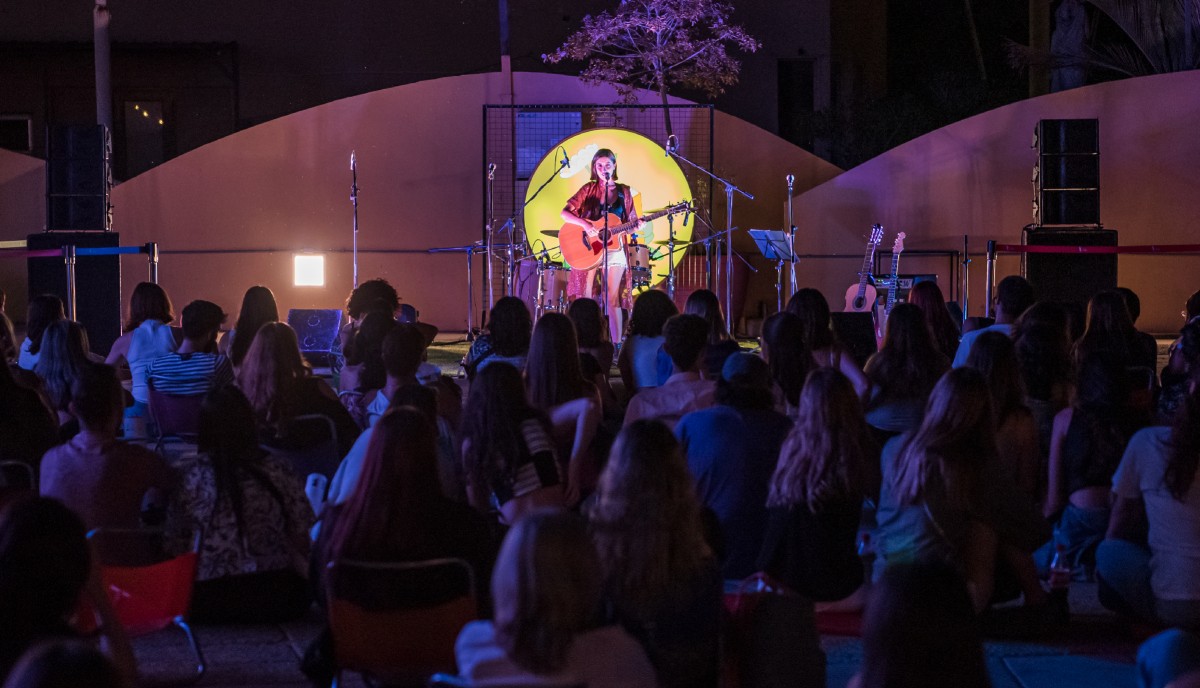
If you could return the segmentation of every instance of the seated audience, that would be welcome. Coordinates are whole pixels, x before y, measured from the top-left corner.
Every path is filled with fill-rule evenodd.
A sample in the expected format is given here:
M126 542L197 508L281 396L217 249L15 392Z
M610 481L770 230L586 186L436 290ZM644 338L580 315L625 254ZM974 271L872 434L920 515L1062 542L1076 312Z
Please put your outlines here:
M769 488L767 500L768 519L757 567L786 584L789 588L816 602L846 599L862 585L864 577L863 564L857 553L857 538L865 499L874 495L878 483L877 450L872 447L863 416L862 406L849 381L835 369L819 369L809 374L793 428L784 443Z
M1114 502L1106 539L1097 547L1096 560L1101 602L1110 609L1154 622L1200 630L1200 557L1194 543L1200 541L1200 489L1195 486L1196 469L1200 461L1200 386L1193 377L1189 393L1172 426L1144 428L1132 436L1113 478Z
M70 618L79 607L81 600L86 600L96 612L102 649L117 666L126 682L131 682L137 672L128 640L108 601L108 595L92 559L84 525L76 514L54 499L27 498L8 505L0 514L0 681L5 679L26 650L40 642L81 637L70 625Z
M76 322L63 319L54 322L47 326L43 334L38 362L34 365L34 371L42 380L43 388L60 425L67 423L72 417L69 407L72 397L72 387L85 368L91 365L87 335L82 326Z
M699 505L678 444L668 428L660 422L643 420L629 426L618 436L588 514L605 588L616 621L640 642L655 669L660 687L708 687L717 685L722 594L722 581L717 563L705 538Z
M121 424L123 404L122 388L112 367L101 364L88 364L72 385L70 408L79 421L82 430L69 441L48 451L41 461L39 486L42 495L59 499L78 513L88 528L137 528L142 523L143 502L161 505L174 483L174 477L165 460L159 455L145 448L117 440L117 431Z
M336 433L339 456L346 454L361 431L344 407L337 400L336 395L324 380L313 376L301 354L295 332L286 323L277 322L264 324L257 333L237 374L237 384L249 400L255 411L261 438L267 445L284 449L310 447L326 439L328 432L323 424L292 424L295 418L307 415L323 415L332 420Z
M936 281L925 280L916 282L909 291L907 301L921 309L936 347L949 360L953 359L957 350L960 334L960 326L952 317L942 292Z
M699 366L708 336L708 325L700 316L688 315L677 315L671 317L662 328L663 338L663 349L671 359L674 372L662 386L641 389L630 401L626 411L624 423L626 427L638 420L645 419L659 420L673 428L682 416L692 411L707 408L714 403L715 382L702 379L699 373Z
M716 406L686 414L675 428L701 503L714 512L720 524L725 550L722 572L725 579L741 579L754 573L766 524L768 484L779 460L780 447L792 424L788 417L773 409L770 372L766 363L753 354L739 352L728 357L716 388Z
M936 348L921 310L912 304L899 303L894 307L886 322L884 339L878 352L869 359L864 369L871 385L865 408L867 423L878 431L877 436L881 442L893 435L915 429L919 425L928 395L944 372L949 368L949 362Z
M977 622L972 613L971 599L962 577L950 565L935 559L888 568L873 591L863 624L863 658L861 670L850 682L850 688L989 688L991 684Z
M279 321L278 308L274 295L268 287L257 285L249 288L244 295L235 326L222 337L217 351L227 357L235 369L241 365L258 330L266 323Z
M614 346L608 338L608 331L599 305L595 300L587 298L576 298L568 308L567 313L575 327L579 350L581 371L585 379L593 384L600 393L606 425L619 426L623 408L609 382L609 373L614 357Z
M701 316L709 325L709 335L700 370L705 379L717 380L721 377L723 365L728 357L740 350L737 340L732 337L727 328L718 298L713 292L707 289L698 289L690 294L685 304L683 314Z
M1054 416L1069 404L1074 388L1074 361L1071 355L1071 341L1068 328L1068 312L1061 305L1040 301L1029 308L1014 325L1013 336L1020 375L1025 395L1025 404L1031 411L1038 431L1039 449L1039 465L1037 493L1041 497L1045 492L1045 479Z
M1092 297L1088 304L1086 326L1082 337L1075 343L1074 354L1077 365L1093 353L1104 350L1111 353L1126 367L1137 367L1148 368L1153 374L1157 369L1157 346L1153 339L1147 342L1135 328L1125 298L1120 291L1113 289L1099 292Z
M1057 545L1063 545L1071 569L1090 573L1094 566L1095 549L1105 536L1110 518L1112 479L1131 436L1149 421L1129 408L1130 393L1128 379L1118 359L1106 352L1100 352L1089 357L1083 364L1079 379L1078 392L1071 406L1056 415L1052 432L1046 497L1043 508L1043 515L1055 525L1053 539L1034 554L1040 573L1046 576ZM1200 346L1200 326L1194 332Z
M593 490L599 470L593 449L602 417L601 401L596 388L584 378L580 365L580 357L573 324L567 316L551 312L543 315L535 327L526 364L525 378L531 405L546 414L550 420L559 457L565 464L567 479L567 503L573 505Z
M353 289L346 302L345 311L348 320L341 327L331 346L330 352L331 362L331 371L335 378L339 377L345 363L344 350L350 346L355 334L363 319L369 312L380 311L390 314L394 317L400 306L399 297L394 287L384 279L376 278L367 281Z
M31 467L36 473L43 454L55 444L58 426L57 420L36 390L24 386L15 379L9 365L0 363L0 437L4 438L0 445L0 461L18 461Z
M42 396L43 386L41 379L31 369L27 370L18 365L19 348L16 338L14 327L7 315L0 313L0 353L3 359L3 364L9 368L12 377L23 386L36 390ZM44 403L49 403L43 398Z
M797 291L788 302L786 310L800 318L803 325L803 337L810 351L816 366L822 368L832 368L839 371L849 379L860 397L865 397L869 388L869 382L854 359L838 341L832 328L830 309L827 301L820 291L812 288L804 288Z
M183 309L182 318L183 341L175 352L166 354L151 361L146 372L150 387L159 392L177 396L199 396L233 381L234 373L228 358L216 352L216 337L226 316L216 304L206 301L198 300L190 303Z
M65 319L65 314L63 302L59 297L51 294L41 294L30 299L28 306L26 324L26 337L19 348L18 363L21 368L32 371L39 357L43 334L46 328L53 322Z
M122 334L114 343L105 362L120 370L123 363L128 365L134 404L125 410L126 417L139 417L147 415L149 402L147 368L152 361L176 350L182 334L170 325L175 317L172 304L166 293L158 284L143 281L136 286L130 300L129 315Z
M530 405L520 373L506 362L484 367L472 384L465 409L462 433L462 452L468 498L472 506L484 513L497 513L502 522L512 525L526 514L540 507L562 507L565 502L564 483L549 421L544 414Z
M977 337L965 365L978 371L983 375L991 394L996 431L998 456L1002 465L1016 484L1034 500L1038 501L1041 469L1038 430L1034 416L1024 404L1024 397L1013 340L1006 335L996 332L988 332Z
M789 311L781 311L768 317L763 324L761 342L761 353L768 365L777 395L776 409L794 417L808 372L816 367L806 342L803 321Z
M506 536L491 583L496 606L495 621L473 621L464 627L455 646L460 674L472 682L502 682L506 685L585 685L592 688L656 687L654 670L638 642L619 626L603 624L601 566L583 521L577 515L553 512L537 512L520 521Z
M967 332L963 334L953 361L953 367L960 367L966 365L967 357L974 342L984 332L994 331L1011 336L1014 323L1034 302L1033 288L1025 278L1015 275L1010 275L999 282L996 289L995 321L992 325Z
M463 362L469 378L473 380L476 374L489 365L499 362L505 363L520 370L524 369L531 338L533 323L528 308L522 300L516 297L508 296L498 300L491 311L487 326L487 333L476 338Z
M314 518L302 484L289 465L260 449L253 410L244 395L235 386L227 385L209 393L201 405L197 454L185 457L175 467L181 479L168 510L168 529L189 546L192 533L198 531L203 535L191 609L192 619L212 623L267 623L299 617L310 605L306 573L309 547L308 532Z
M365 316L355 334L351 345L345 349L345 364L338 379L338 398L361 428L367 427L369 413L367 408L387 381L382 355L383 344L386 337L398 324L392 314L376 311Z
M630 318L628 333L620 349L617 363L627 397L632 396L642 389L658 386L657 361L658 350L664 343L663 328L668 319L678 314L678 310L665 291L651 289L637 295Z
M1158 345L1155 337L1145 332L1136 329L1136 325L1141 313L1141 301L1137 294L1131 289L1127 287L1117 287L1116 291L1120 293L1127 306L1131 322L1134 325L1138 344L1137 348L1144 352L1155 351L1154 361L1157 365L1157 357Z
M939 381L931 393L922 423L916 431L887 442L881 460L882 480L874 542L877 552L873 579L877 582L888 565L932 558L954 562L964 573L976 611L987 609L994 589L996 561L1001 547L1012 547L1029 554L1049 537L1049 529L1029 498L1008 478L998 461L990 394L980 373L967 368L951 370ZM1027 604L1044 604L1044 595L1027 598Z
M1167 364L1161 372L1161 392L1158 399L1156 420L1161 424L1170 424L1175 414L1187 395L1189 380L1193 371L1189 362L1200 360L1195 354L1189 356L1181 349L1182 337L1178 337L1169 347ZM1196 291L1187 301L1182 313L1185 325L1200 316L1200 291Z

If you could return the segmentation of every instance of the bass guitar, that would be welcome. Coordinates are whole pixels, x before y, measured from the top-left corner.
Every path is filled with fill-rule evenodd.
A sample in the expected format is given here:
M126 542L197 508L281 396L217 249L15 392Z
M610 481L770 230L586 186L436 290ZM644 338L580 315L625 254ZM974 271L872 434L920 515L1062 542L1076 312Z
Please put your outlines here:
M846 290L844 312L871 312L877 298L877 292L874 286L869 283L874 254L884 235L884 229L879 223L872 226L861 268L858 274L859 280L857 284L850 287Z
M559 246L564 261L574 270L590 270L599 266L603 259L605 242L609 251L621 251L621 235L636 231L638 225L636 221L622 222L617 215L609 213L606 228L606 218L590 221L595 235L577 224L565 223L559 231ZM690 205L685 201L640 217L641 222L648 222L661 217L690 211Z
M900 255L904 249L905 232L899 232L894 242L892 252L891 269L885 306L881 310L877 310L875 314L877 343L881 344L885 330L886 321L896 302L896 297L899 286L898 279L898 270Z

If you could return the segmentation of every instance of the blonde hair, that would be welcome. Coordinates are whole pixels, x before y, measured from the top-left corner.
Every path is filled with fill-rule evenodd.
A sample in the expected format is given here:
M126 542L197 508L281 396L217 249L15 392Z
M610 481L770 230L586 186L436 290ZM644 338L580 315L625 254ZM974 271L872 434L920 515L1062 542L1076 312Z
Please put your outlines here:
M309 370L301 354L295 332L288 324L280 322L271 322L263 325L256 334L236 375L237 384L249 400L260 424L278 431L286 427L293 415L291 404L296 381L309 375Z

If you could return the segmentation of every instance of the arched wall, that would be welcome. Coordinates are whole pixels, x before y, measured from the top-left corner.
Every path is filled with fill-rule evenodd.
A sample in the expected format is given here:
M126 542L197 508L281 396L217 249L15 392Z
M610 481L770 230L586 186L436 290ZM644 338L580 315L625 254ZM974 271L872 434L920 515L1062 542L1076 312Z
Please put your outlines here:
M1012 104L939 129L887 152L801 195L795 202L800 250L810 252L861 252L867 228L877 221L890 230L883 246L889 248L896 231L907 232L906 249L960 249L967 233L972 251L984 251L987 239L1020 244L1022 227L1031 222L1031 173L1037 157L1031 146L1035 126L1039 119L1098 118L1100 123L1101 215L1104 226L1118 230L1120 245L1198 243L1194 204L1200 189L1193 167L1200 158L1200 72L1195 71L1113 82L1066 91ZM1178 331L1183 301L1200 286L1200 257L1122 256L1119 260L1119 284L1133 288L1142 297L1141 329L1160 332ZM801 280L833 296L853 281L858 259L808 262L801 271ZM938 272L946 292L947 259L902 258L901 272ZM971 314L983 314L984 260L976 259L971 268ZM1000 262L999 275L1017 273L1018 260L1011 257Z

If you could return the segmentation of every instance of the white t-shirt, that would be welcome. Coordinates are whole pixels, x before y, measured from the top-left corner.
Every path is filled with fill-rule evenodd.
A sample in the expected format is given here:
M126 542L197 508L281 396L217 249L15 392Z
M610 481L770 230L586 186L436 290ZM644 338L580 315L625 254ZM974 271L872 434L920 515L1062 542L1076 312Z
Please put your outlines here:
M40 352L37 354L30 353L30 349L32 342L27 336L20 346L18 360L18 366L23 369L32 371L40 356Z
M129 365L131 377L131 393L135 400L149 404L148 381L147 371L152 361L176 350L176 342L171 326L160 321L147 319L132 331L126 359Z
M1150 427L1139 431L1131 439L1113 478L1113 492L1124 499L1143 499L1149 526L1148 541L1151 552L1151 587L1156 598L1164 600L1200 600L1200 538L1200 487L1194 482L1182 501L1176 501L1163 481L1168 458L1171 427Z
M969 332L962 335L959 346L956 352L953 362L953 367L956 368L965 366L968 358L971 347L976 339L985 332L999 332L1011 336L1013 324L1003 323L1005 324L996 324Z

